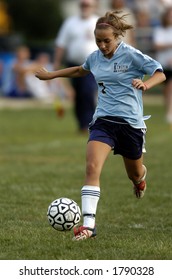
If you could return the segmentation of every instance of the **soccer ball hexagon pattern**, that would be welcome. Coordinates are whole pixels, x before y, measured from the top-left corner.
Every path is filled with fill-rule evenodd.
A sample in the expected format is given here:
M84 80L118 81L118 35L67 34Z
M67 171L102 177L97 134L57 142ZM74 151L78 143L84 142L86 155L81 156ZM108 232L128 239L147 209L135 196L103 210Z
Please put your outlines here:
M49 205L47 213L48 220L51 226L55 229L59 231L66 231L70 230L79 223L79 222L81 218L81 213L80 208L76 202L74 200L67 198L62 197L55 200Z

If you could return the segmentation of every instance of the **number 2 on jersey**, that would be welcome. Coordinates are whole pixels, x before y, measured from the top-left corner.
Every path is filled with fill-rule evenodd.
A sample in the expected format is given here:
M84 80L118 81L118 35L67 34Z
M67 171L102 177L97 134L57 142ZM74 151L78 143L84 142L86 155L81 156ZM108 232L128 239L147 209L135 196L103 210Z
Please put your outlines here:
M98 84L101 88L102 86L101 92L104 94L106 94L106 89L105 91L106 88L103 82L98 82Z

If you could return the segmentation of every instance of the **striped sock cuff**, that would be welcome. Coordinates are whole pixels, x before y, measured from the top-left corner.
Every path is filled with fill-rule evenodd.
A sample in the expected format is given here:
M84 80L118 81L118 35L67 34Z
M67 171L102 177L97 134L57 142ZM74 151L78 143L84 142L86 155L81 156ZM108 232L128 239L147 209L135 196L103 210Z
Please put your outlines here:
M83 186L83 188L81 190L81 194L82 198L83 196L87 196L98 197L99 199L100 195L100 187L94 186L96 187L92 186Z

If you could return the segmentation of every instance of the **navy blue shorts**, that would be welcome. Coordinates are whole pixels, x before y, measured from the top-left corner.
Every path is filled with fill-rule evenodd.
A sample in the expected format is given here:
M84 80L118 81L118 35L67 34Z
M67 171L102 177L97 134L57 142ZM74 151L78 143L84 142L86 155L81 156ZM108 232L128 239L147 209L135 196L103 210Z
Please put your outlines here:
M88 142L89 141L97 141L108 144L112 149L114 152L114 154L119 154L123 156L124 157L135 160L138 159L142 156L144 144L145 142L145 137L146 130L144 129L137 129L132 127L124 120L120 118L116 117L104 117L96 120L96 122L92 125L90 125L89 130L90 134Z

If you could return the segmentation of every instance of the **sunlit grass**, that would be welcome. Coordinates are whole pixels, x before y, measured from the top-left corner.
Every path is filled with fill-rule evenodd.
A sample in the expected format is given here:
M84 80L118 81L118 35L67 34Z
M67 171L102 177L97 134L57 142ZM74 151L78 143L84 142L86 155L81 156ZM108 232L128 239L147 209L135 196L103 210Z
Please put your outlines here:
M55 112L49 109L0 110L0 130L1 134L0 141L0 205L1 209L0 222L0 259L172 259L172 228L171 223L172 209L171 205L172 193L171 186L172 178L171 165L172 153L171 144L172 134L164 120L164 109L162 105L145 105L145 114L151 113L152 117L147 123L148 128L147 139L147 153L145 157L145 163L148 168L148 188L145 196L141 201L136 199L132 193L132 186L127 178L121 157L110 155L105 165L101 178L101 196L97 213L97 239L84 242L71 242L73 232L58 232L49 226L46 215L48 204L55 199L62 196L72 198L80 204L80 190L83 183L85 166L85 149L87 141L87 136L77 135L76 123L71 110L67 110L66 115L61 119L57 118Z

